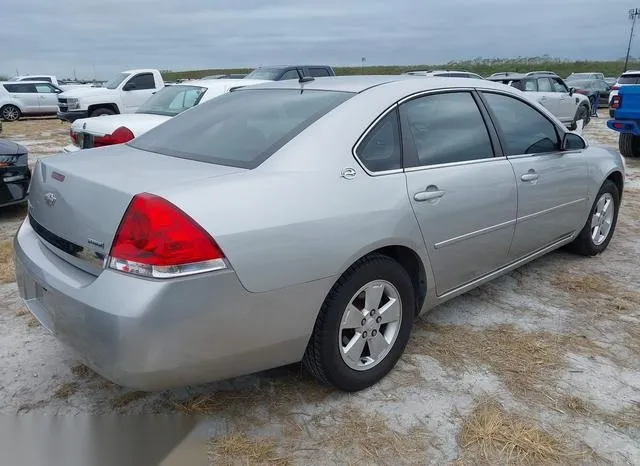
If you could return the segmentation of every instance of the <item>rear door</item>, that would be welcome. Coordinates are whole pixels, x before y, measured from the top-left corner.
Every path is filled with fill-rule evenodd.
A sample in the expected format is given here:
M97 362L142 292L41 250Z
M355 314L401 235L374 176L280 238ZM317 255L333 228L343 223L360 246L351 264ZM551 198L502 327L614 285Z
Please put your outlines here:
M153 73L139 73L129 79L123 87L122 97L125 108L125 112L132 113L136 111L156 90L156 85Z
M554 91L550 78L546 77L537 78L537 100L551 112L559 118L564 120L565 116L561 107L561 96Z
M11 96L20 102L22 113L29 114L37 114L39 111L39 105L38 94L34 85L35 84L24 82L5 84L4 86Z
M487 126L487 116L481 112L472 91L457 91L425 94L400 104L406 180L409 198L420 227L434 273L437 294L441 295L503 266L507 260L509 247L513 237L517 206L516 185L513 171L507 159L494 151L497 141L493 126Z
M509 254L513 261L568 237L583 226L587 204L587 183L588 167L586 159L581 150L560 152L561 133L554 123L528 103L515 97L483 90L483 96L500 135L503 150L514 169L517 185L518 208L514 239Z
M58 110L58 101L57 99L58 93L56 88L50 84L44 83L36 83L35 87L38 94L38 99L40 111L42 113L56 113Z

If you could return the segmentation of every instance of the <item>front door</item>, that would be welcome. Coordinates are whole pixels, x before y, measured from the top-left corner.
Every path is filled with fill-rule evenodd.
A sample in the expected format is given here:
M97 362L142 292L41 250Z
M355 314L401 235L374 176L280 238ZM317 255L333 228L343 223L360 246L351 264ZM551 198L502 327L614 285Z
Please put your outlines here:
M441 295L503 266L508 261L508 250L513 236L517 207L516 186L512 168L506 158L494 156L493 140L472 92L461 91L423 95L400 105L404 145L405 167L408 195L420 227L434 273L437 294Z
M559 109L558 118L564 123L571 122L575 118L578 106L576 96L570 94L569 90L565 83L559 78L550 78L551 83L554 91L559 98Z
M561 130L543 114L524 101L514 97L486 91L483 95L500 134L504 152L513 167L517 185L518 209L515 233L509 256L514 260L550 245L568 237L583 226L586 214L588 200L587 185L588 166L581 151L561 151Z
M152 96L156 89L154 77L152 73L140 73L130 78L123 86L122 96L126 114L127 113L133 113L147 100Z
M58 102L57 98L58 94L55 87L50 84L42 83L36 83L35 86L38 94L38 98L40 113L56 113L58 110Z

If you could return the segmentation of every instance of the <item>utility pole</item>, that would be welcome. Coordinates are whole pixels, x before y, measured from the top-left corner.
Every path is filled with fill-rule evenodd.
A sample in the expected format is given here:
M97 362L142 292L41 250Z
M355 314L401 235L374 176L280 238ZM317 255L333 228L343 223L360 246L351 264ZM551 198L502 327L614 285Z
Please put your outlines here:
M628 10L628 16L632 21L632 25L629 40L625 61L624 70L622 71L626 72L628 68L628 64L630 52L631 45L635 27L637 17L640 16L640 8L636 8Z
M363 56L361 59L361 73L364 74L364 68L366 61L366 57Z

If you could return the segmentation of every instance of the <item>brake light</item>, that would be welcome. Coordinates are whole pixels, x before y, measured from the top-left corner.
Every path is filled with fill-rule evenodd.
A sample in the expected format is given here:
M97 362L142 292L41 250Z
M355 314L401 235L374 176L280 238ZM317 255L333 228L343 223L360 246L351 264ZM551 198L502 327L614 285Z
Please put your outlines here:
M98 147L110 145L119 144L125 143L131 140L135 137L131 130L125 127L118 127L112 134L108 134L104 136L95 136L93 141L94 147Z
M587 94L587 91L580 89L576 89L576 93L577 93L585 95Z
M77 133L74 133L72 128L70 128L69 132L72 143L77 145L78 143L78 138Z
M115 237L108 261L108 266L118 271L156 278L169 278L222 269L227 267L223 253L211 236L183 211L163 198L147 193L143 193L135 196L127 208Z
M614 128L617 129L623 129L624 126L623 123L613 123Z
M613 96L610 107L612 109L616 109L620 108L622 100L622 97L619 95L615 95L617 96Z

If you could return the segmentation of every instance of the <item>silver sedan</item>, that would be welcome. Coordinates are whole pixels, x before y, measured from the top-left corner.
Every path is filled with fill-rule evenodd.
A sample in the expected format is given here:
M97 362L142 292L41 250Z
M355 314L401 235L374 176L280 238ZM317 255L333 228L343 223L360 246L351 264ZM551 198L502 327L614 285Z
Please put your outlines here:
M623 187L624 167L620 154L589 145L545 109L514 88L483 80L400 76L308 78L243 88L199 105L124 145L89 150L38 160L32 179L28 214L15 239L16 270L21 295L34 316L96 371L119 384L149 391L232 377L300 361L320 381L350 392L375 384L393 368L407 344L414 317L445 301L564 245L585 256L602 253L613 237Z

